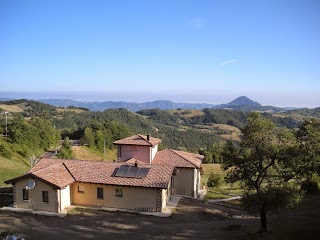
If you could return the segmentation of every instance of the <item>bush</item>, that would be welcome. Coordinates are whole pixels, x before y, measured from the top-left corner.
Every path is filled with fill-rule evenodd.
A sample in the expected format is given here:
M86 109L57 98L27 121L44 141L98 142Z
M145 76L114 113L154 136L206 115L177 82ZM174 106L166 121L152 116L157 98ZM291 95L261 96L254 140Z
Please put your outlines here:
M6 158L11 158L12 156L12 151L5 145L0 145L0 155Z
M316 179L312 178L312 179L304 181L301 185L301 190L305 191L307 193L305 194L309 194L312 193L317 192L319 191L319 187L318 182Z
M21 154L23 157L27 158L31 156L32 155L32 151L28 146L24 145L17 145L16 150L17 148L17 153Z
M219 187L221 186L223 182L223 178L218 174L211 173L208 179L207 184L208 187Z

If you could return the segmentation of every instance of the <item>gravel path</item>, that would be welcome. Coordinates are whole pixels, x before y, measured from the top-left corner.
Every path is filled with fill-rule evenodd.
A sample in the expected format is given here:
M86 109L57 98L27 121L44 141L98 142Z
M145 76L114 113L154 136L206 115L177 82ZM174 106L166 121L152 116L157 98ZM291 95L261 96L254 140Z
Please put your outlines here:
M63 218L0 211L0 232L10 230L23 236L26 240L31 239L137 239L239 239L239 236L244 235L247 230L254 228L258 228L259 223L259 219L235 219L231 217L229 213L217 206L210 204L204 210L204 205L201 201L182 197L177 208L172 217L168 218L163 218L115 212L108 212L93 210L80 210Z

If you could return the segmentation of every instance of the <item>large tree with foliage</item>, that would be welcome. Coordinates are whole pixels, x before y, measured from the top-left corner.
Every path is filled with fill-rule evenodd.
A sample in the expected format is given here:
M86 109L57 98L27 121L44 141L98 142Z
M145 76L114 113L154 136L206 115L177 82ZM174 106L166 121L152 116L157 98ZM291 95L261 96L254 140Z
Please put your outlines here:
M72 147L71 145L68 137L65 137L64 141L60 150L58 154L57 155L58 158L67 159L72 159L73 157L72 151Z
M248 124L243 128L240 145L235 145L230 141L225 145L223 153L224 169L229 171L226 178L227 182L233 182L240 181L245 191L242 201L243 207L252 212L260 214L261 220L261 231L267 231L267 213L269 212L291 207L300 202L302 197L301 192L288 185L288 181L293 177L293 173L290 168L290 153L296 146L293 133L286 130L278 130L270 120L262 119L259 113L254 112L248 115Z
M81 141L82 144L88 145L88 147L97 149L102 152L104 151L104 146L106 146L106 148L112 148L113 146L113 142L119 139L127 137L131 135L132 135L132 133L126 125L119 123L115 121L106 121L102 123L100 123L96 120L92 120L85 129Z
M297 140L299 144L298 150L296 155L298 155L298 161L296 165L298 168L298 172L302 177L306 177L308 182L311 178L312 174L315 173L320 174L320 120L314 119L309 119L304 121L301 125L296 133Z
M8 135L10 140L14 146L14 150L19 153L26 157L30 157L36 152L40 150L48 150L49 148L58 144L58 140L60 140L60 133L54 129L50 121L41 117L35 117L27 121L21 117L17 116L10 123L8 127L9 133Z

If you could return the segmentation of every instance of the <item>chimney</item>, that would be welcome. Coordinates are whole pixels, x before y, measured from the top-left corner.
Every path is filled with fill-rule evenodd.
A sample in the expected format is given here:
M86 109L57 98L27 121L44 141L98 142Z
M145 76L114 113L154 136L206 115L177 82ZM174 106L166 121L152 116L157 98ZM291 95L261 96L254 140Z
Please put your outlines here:
M147 138L148 142L150 139L150 135L148 133Z
M136 161L135 160L134 167L138 167L138 162Z

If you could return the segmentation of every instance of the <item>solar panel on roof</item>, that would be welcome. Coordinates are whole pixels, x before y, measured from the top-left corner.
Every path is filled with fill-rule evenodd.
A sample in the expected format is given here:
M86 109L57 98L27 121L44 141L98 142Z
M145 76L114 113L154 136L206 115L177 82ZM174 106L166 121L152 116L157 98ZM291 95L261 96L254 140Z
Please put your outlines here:
M118 170L115 174L116 177L126 177L126 173L127 173L130 167L130 166L123 165L125 166L120 166Z
M138 174L137 172L136 178L143 178L147 176L149 169L147 168L140 168Z
M116 177L120 177L135 178L143 178L147 176L149 169L147 168L142 168L131 166L123 165L122 167L121 165L115 174Z
M139 168L137 167L133 167L131 166L128 171L126 175L126 177L128 177L135 178L139 170Z

